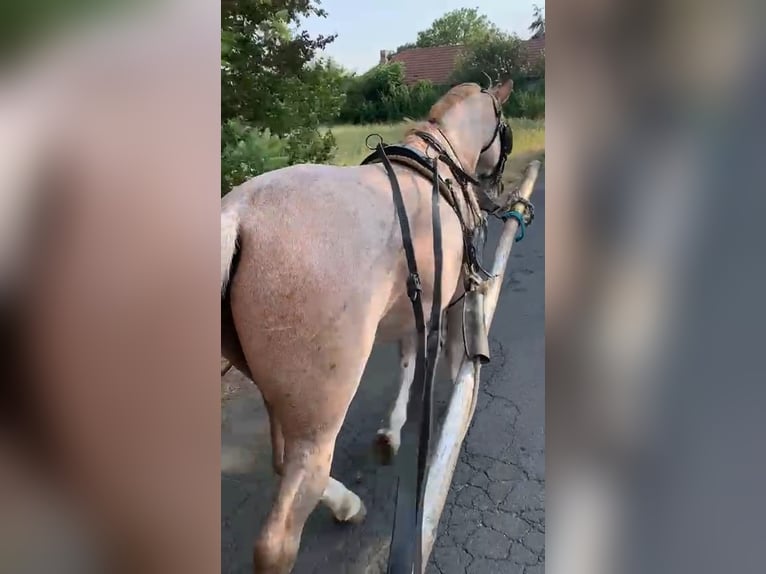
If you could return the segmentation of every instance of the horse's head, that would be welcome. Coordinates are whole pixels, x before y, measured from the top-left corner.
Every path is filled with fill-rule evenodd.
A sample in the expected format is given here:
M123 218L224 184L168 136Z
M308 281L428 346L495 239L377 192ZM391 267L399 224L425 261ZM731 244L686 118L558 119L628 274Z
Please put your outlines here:
M475 172L481 191L490 194L501 192L502 178L506 160L512 149L512 133L502 114L502 106L508 99L513 89L513 81L509 80L490 89L483 89L474 98L482 100L479 105L481 105L480 120L475 127L479 133L478 140L483 143L479 151Z
M502 177L506 160L511 151L512 143L511 131L502 114L502 106L508 99L513 89L512 79L490 88L484 88L474 83L466 83L455 86L432 107L429 113L428 122L417 127L411 132L422 137L422 132L427 131L438 138L437 149L454 160L452 170L454 175L465 183L473 184L475 191L488 197L498 196L502 189Z

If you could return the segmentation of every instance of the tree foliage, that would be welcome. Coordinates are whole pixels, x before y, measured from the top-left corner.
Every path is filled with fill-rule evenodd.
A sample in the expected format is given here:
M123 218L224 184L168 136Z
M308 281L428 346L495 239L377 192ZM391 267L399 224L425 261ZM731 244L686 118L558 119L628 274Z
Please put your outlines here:
M416 48L418 47L416 43L414 42L409 42L404 44L397 47L393 52L395 54L409 49Z
M425 116L430 108L452 85L463 82L474 82L485 86L489 83L488 76L495 82L513 78L516 88L503 109L509 117L542 118L545 112L544 81L544 59L531 65L525 45L517 36L504 33L475 9L462 9L449 12L435 21L429 29L419 33L417 43L400 46L398 50L424 45L460 44L466 47L447 86L435 86L428 82L421 82L409 87L404 82L405 74L401 64L396 62L377 66L362 75L349 78L346 85L347 98L338 119L342 123L397 122L405 117L418 118Z
M484 85L488 82L487 75L495 82L511 78L515 82L528 76L530 71L526 51L520 39L515 36L500 33L476 43L471 44L458 60L455 71L452 77L453 82L474 82Z
M544 58L535 65L530 64L524 44L517 36L499 33L470 46L459 59L452 77L453 83L466 82L475 82L485 86L489 82L487 76L495 83L513 78L515 86L511 96L504 106L505 114L512 117L544 118Z
M463 45L479 42L490 36L499 32L498 28L484 15L480 13L477 8L462 8L448 12L433 22L429 28L418 33L416 47L425 47L449 45Z
M541 37L545 35L545 18L543 10L536 4L533 9L533 21L530 25L528 29L532 34L532 38L536 39Z
M350 74L331 61L317 58L317 52L333 41L334 37L312 36L297 28L301 19L308 16L327 16L316 0L226 0L222 2L221 61L222 103L222 192L263 172L299 163L329 161L334 153L335 142L331 131L319 127L340 121L354 123L395 122L407 117L422 118L449 86L435 86L425 80L410 86L405 84L403 66L396 63L377 66L361 76ZM543 70L530 70L521 40L502 32L476 9L465 8L447 13L418 35L416 42L399 48L444 45L465 45L469 49L460 60L452 82L472 81L487 85L486 72L494 80L513 78L518 85L505 107L506 115L513 116L544 117ZM522 90L530 75L539 79Z
M277 124L275 131L280 132L289 126L290 120L284 117L284 106L280 96L286 95L289 91L284 89L285 78L293 83L305 81L306 65L313 59L316 52L334 40L333 36L311 38L306 31L298 33L290 30L290 24L308 15L325 16L325 12L309 0L230 0L222 4L222 30L221 35L222 57L221 71L222 93L222 117L224 121L238 117L254 125Z
M312 15L323 17L327 15L318 5L317 0L228 0L221 3L221 71L223 192L253 176L278 166L304 162L323 162L330 158L334 144L331 133L320 133L319 126L336 118L344 100L343 87L345 72L333 62L316 58L316 52L334 40L334 36L318 36L313 38L305 31L295 31L300 18Z

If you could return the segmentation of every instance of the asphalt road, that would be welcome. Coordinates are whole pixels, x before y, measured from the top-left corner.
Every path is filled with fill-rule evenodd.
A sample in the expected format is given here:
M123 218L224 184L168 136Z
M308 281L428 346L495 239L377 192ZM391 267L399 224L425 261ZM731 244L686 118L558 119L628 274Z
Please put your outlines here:
M427 574L542 574L544 570L544 256L544 175L541 171L533 198L538 214L525 239L514 247L490 335L492 361L482 369L481 387L477 409L459 459ZM365 522L357 526L335 524L328 510L320 506L307 521L294 574L377 574L385 571L393 515L394 483L393 467L377 466L370 446L396 394L396 353L392 345L375 349L338 441L331 474L359 494L369 510ZM276 483L271 471L268 424L258 391L233 369L224 377L224 399L222 403L222 574L251 574L251 545L271 503ZM443 409L449 394L448 382L442 377L437 386L437 409ZM486 258L490 262L500 226L492 225Z

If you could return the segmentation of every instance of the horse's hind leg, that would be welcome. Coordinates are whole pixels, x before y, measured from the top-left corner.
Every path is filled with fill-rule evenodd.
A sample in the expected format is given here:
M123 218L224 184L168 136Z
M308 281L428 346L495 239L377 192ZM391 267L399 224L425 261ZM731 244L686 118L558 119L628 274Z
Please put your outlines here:
M359 522L364 518L366 511L360 498L336 479L330 477L328 485L323 492L320 500L331 510L337 521L344 522ZM284 472L284 453L285 443L279 422L273 410L269 406L268 402L264 401L269 415L272 447L272 465L276 474L281 477Z
M338 520L356 522L364 518L365 510L358 496L350 492L340 483L329 477L330 467L336 438L328 435L317 439L286 440L284 469L276 501L256 542L254 550L254 572L260 574L286 574L290 572L296 559L305 522L320 500L329 506Z
M252 376L235 328L229 298L225 297L221 303L221 335L222 355L236 368L247 377L252 380ZM264 397L264 402L269 416L272 453L272 466L276 474L282 476L284 441L279 423L269 404Z
M333 348L332 353L303 362L301 379L298 384L286 377L258 383L269 405L270 414L275 417L284 438L284 461L277 497L255 544L254 553L255 573L285 574L291 571L297 554L305 522L320 500L329 507L338 521L356 522L364 518L365 510L359 497L329 475L336 440L349 406L358 386L374 340L375 328L371 327L362 332L351 347L349 336L344 342L346 346Z
M358 496L347 489L339 482L329 477L336 437L343 417L338 420L327 421L330 426L327 431L320 434L302 433L297 436L287 436L285 440L285 460L276 501L256 542L254 550L254 572L266 574L286 574L291 571L299 548L301 535L305 522L320 500L330 508L337 520L348 522L359 522L367 512Z
M221 353L236 369L252 380L252 376L237 334L233 319L229 297L226 297L221 300Z
M278 476L282 476L284 464L284 438L279 421L273 409L264 398L264 403L266 407L269 419L270 427L270 434L272 450L272 467L274 471Z

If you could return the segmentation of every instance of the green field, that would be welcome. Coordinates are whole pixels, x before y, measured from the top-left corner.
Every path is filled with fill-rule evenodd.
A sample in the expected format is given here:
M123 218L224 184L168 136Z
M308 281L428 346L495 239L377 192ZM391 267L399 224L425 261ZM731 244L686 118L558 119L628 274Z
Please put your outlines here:
M365 146L365 138L372 133L377 133L381 135L385 143L395 143L401 140L408 126L405 122L394 124L342 125L330 127L337 142L337 149L333 163L340 165L358 165L366 155L370 153ZM544 120L532 120L511 118L509 122L513 131L514 143L513 149L506 168L506 181L514 182L519 179L526 165L533 159L540 159L544 157L545 139L545 125Z

